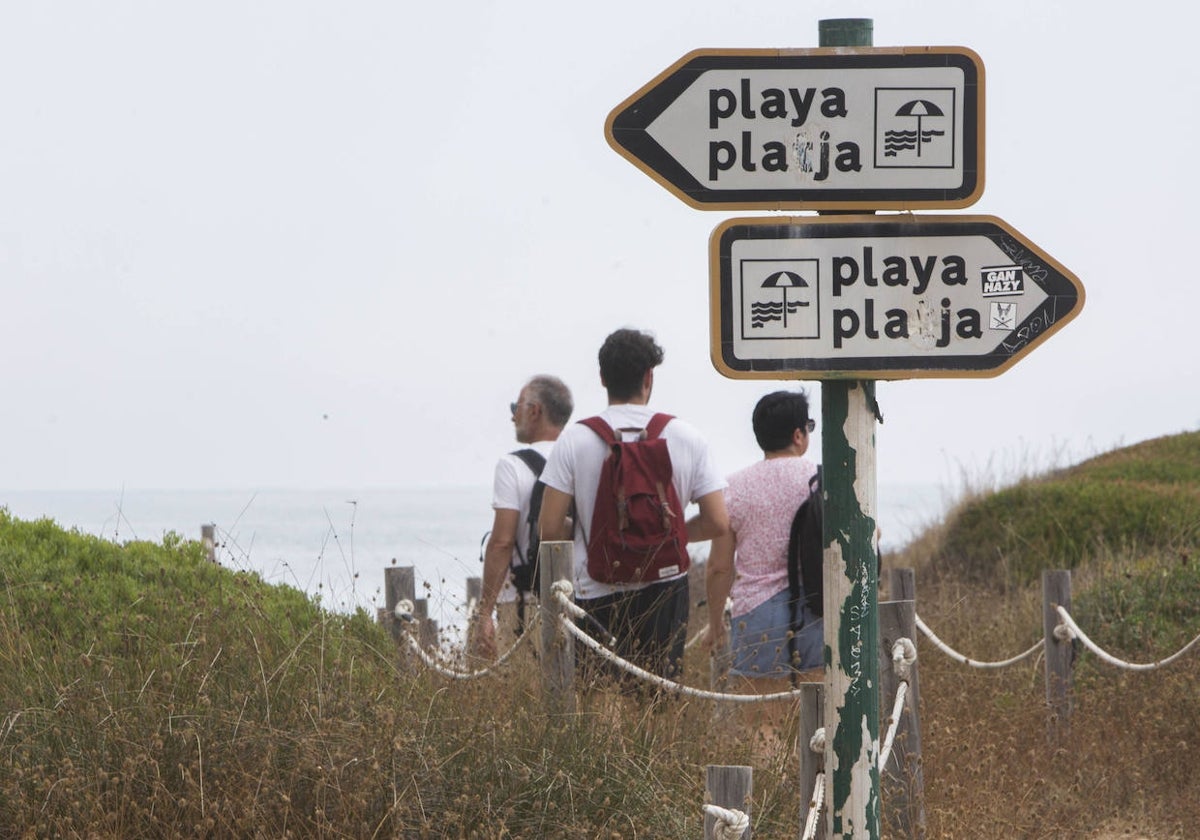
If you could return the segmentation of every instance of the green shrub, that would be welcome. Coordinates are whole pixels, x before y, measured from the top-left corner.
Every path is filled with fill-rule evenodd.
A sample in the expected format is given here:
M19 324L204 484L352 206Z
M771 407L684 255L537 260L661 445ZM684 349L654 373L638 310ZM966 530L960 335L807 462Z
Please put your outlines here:
M1108 455L1046 477L1027 479L1016 485L967 502L951 515L934 555L937 568L976 582L1000 582L1020 585L1036 581L1044 569L1076 567L1088 557L1104 548L1152 551L1194 543L1200 535L1200 432L1160 439Z

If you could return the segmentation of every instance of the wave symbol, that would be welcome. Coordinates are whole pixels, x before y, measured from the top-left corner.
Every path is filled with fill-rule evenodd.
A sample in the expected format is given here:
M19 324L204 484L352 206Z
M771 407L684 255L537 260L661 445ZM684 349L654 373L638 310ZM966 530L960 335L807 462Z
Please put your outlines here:
M884 146L885 156L894 157L903 151L917 150L918 136L921 144L926 144L931 142L933 138L946 135L944 130L926 129L919 133L915 130L890 130L884 133Z
M760 328L773 321L785 321L785 305L781 302L757 302L751 304L751 329ZM786 314L795 314L808 305L805 301L789 301L786 305Z

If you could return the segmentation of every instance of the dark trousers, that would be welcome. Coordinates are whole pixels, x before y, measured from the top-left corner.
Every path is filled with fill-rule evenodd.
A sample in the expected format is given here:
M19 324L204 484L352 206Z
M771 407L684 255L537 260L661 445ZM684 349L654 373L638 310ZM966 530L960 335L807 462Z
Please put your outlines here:
M681 676L689 610L689 589L687 576L637 589L591 599L580 599L577 604L617 639L613 649L619 656L658 676L674 680ZM626 674L620 668L604 661L600 672ZM589 622L579 621L585 631L595 633ZM596 655L589 650L581 654L594 661Z

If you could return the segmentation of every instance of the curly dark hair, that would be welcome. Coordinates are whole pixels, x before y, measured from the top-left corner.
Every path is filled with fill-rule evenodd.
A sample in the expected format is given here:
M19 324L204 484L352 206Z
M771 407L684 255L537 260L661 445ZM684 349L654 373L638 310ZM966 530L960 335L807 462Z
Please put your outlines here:
M664 352L651 335L633 329L621 328L610 334L603 343L598 354L601 378L607 390L610 400L625 401L637 396L646 373L663 362Z

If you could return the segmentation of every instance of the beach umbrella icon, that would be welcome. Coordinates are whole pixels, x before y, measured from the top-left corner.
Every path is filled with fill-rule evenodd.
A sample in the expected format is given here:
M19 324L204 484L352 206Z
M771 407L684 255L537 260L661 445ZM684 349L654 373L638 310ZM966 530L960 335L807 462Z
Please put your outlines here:
M792 271L782 270L770 274L761 285L761 288L777 288L782 290L783 300L783 326L787 327L787 315L788 311L787 290L791 288L808 288L809 284L803 277ZM793 305L798 307L810 305L807 301L796 301Z
M921 146L925 141L921 134L922 120L926 117L944 117L944 112L936 104L924 99L916 99L908 102L901 106L896 113L896 116L913 117L917 118L917 156L921 157Z

